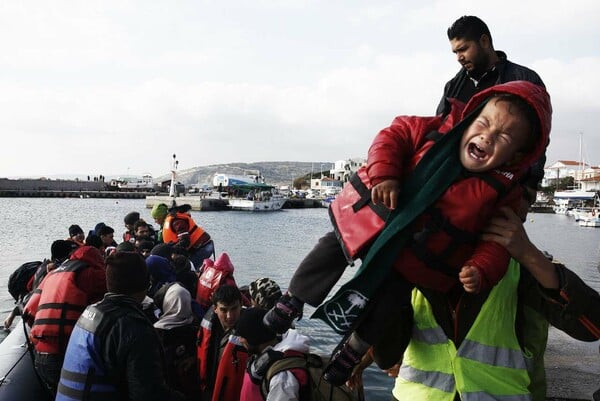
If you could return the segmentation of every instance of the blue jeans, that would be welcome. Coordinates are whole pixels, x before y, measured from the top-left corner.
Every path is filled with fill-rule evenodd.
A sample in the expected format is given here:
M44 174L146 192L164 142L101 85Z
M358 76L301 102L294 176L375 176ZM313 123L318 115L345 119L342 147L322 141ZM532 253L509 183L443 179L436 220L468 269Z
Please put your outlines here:
M189 258L197 271L202 265L204 260L213 257L215 251L214 246L214 242L210 239L206 244L198 248L194 248L190 249L190 254Z

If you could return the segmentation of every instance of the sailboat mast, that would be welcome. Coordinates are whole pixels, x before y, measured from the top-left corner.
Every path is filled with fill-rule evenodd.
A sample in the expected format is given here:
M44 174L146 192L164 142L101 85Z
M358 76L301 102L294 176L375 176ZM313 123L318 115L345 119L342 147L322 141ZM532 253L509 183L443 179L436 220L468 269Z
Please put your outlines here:
M579 134L579 171L577 185L577 189L581 189L582 185L581 186L581 181L583 177L583 163L584 165L583 156L583 144L582 146L583 138L583 134L581 131Z

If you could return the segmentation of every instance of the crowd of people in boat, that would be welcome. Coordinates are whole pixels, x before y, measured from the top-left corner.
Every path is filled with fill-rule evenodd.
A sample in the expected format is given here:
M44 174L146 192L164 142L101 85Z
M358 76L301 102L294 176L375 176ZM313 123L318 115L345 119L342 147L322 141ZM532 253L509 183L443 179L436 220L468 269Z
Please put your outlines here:
M238 286L233 275L234 266L226 252L216 256L210 235L193 221L187 205L170 207L159 203L150 212L159 227L158 231L140 217L140 212L131 212L124 217L125 230L120 243L116 243L113 228L100 223L86 235L79 225L70 225L66 239L52 241L49 259L23 264L11 277L10 289L18 304L3 323L8 330L18 314L28 326L35 370L41 383L56 400L91 399L101 396L105 399L184 400L237 400L244 394L260 394L261 381L267 373L264 359L247 368L249 357L259 355L265 349L279 360L306 355L309 351L308 337L292 329L282 336L262 325L262 317L282 295L279 285L265 276L243 286ZM281 399L286 394L298 396L308 385L307 372L299 367L292 367L268 377L269 384L265 391L273 399ZM253 373L244 384L245 372Z
M22 317L29 326L36 373L56 400L113 399L150 400L305 400L322 389L315 381L329 383L329 400L353 397L348 388L361 388L362 371L373 362L396 379L392 393L393 400L544 400L546 388L543 358L549 323L583 342L600 339L600 295L562 264L553 261L530 242L522 225L542 174L551 123L551 101L537 73L508 61L505 54L494 50L488 28L477 16L459 18L448 30L448 39L463 68L446 86L435 117L401 116L377 135L369 151L369 163L351 181L330 208L334 230L322 237L296 270L284 294L275 282L265 277L239 288L233 277L233 265L227 254L216 255L212 237L193 220L188 205L156 205L150 213L160 228L157 232L134 211L125 217L126 231L120 244L114 241L114 229L101 223L85 236L81 227L71 225L68 239L53 242L50 259L39 262L19 297L23 305ZM306 303L319 307L316 314L344 337L324 367L312 362L308 337L293 328ZM348 264L361 259L360 272L332 298L324 300ZM316 367L321 369L317 379L312 375ZM4 323L12 325L12 314Z

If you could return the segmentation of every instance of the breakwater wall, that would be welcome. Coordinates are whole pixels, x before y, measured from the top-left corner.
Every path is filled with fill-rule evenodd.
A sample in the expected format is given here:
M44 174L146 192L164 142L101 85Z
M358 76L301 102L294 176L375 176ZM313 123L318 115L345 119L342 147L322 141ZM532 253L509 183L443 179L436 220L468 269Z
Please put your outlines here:
M75 191L53 190L8 190L0 189L0 197L23 197L34 198L38 197L51 198L102 198L125 199L142 199L152 193L138 192L105 191L89 191L79 190Z
M68 180L32 179L14 179L0 178L0 190L3 191L84 191L102 191L106 189L106 183L102 181Z
M59 198L119 198L142 199L149 195L153 195L155 193L147 192L119 191L108 190L105 182L101 181L67 180L31 179L19 179L15 180L3 178L0 178L0 197L36 197Z

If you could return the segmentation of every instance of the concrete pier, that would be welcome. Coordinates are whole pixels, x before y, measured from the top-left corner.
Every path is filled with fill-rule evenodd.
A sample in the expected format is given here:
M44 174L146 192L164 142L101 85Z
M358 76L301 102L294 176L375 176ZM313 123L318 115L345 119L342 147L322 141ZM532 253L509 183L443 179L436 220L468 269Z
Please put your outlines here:
M218 199L199 196L181 196L174 199L178 205L187 204L191 205L193 211L218 211L229 210L227 199ZM319 199L287 199L282 209L303 208L318 208L323 207ZM146 196L146 208L152 208L155 204L164 203L171 207L174 198L165 195L155 195L153 196Z

